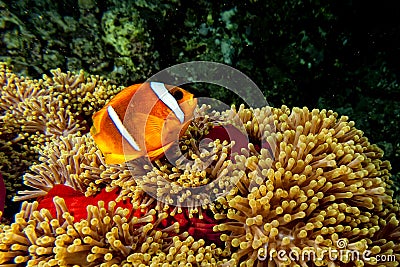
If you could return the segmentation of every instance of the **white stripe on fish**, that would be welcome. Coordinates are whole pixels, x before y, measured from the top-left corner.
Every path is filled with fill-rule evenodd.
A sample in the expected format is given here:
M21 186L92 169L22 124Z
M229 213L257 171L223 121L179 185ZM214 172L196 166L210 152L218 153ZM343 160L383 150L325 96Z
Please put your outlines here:
M112 106L108 106L107 109L108 114L116 127L120 133L136 151L140 151L140 149L138 145L132 136L125 127L120 119L118 115L115 111Z
M155 82L150 82L150 86L153 91L164 104L173 111L176 116L180 122L181 123L185 122L184 121L184 113L176 100L170 93L163 83Z

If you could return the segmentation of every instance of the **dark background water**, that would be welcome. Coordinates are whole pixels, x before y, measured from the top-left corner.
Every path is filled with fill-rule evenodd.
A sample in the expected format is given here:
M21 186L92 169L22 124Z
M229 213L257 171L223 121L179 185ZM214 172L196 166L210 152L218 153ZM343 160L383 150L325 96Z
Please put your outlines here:
M197 60L204 60L225 63L245 73L258 85L271 105L306 106L310 108L332 109L356 122L356 127L363 130L372 143L377 143L385 152L385 158L391 161L394 175L399 177L400 167L400 88L398 82L400 71L400 8L396 1L295 1L291 0L255 1L178 1L112 1L100 0L58 1L42 0L38 1L0 1L0 60L14 65L14 71L36 78L54 68L72 71L83 69L89 73L102 75L119 85L128 85L146 80L149 76L166 67L179 63ZM240 103L240 99L231 96L227 90L202 84L191 87L195 95L215 97L228 104Z

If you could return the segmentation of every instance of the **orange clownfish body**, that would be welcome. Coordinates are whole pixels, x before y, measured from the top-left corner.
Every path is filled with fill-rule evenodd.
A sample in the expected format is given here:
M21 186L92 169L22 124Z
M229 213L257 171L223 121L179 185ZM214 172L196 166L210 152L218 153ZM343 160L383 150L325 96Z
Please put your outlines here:
M104 107L93 115L93 125L91 129L91 133L97 145L104 155L107 164L118 164L144 156L148 156L150 160L161 157L186 130L193 116L193 113L197 103L192 94L180 88L167 85L157 82L151 82L149 83L137 84L127 87L118 94Z

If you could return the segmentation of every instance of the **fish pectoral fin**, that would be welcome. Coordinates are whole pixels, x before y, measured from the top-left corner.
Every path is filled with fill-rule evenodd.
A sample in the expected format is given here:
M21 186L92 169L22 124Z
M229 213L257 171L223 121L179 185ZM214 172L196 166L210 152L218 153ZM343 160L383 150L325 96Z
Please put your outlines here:
M164 154L164 152L172 146L172 142L167 138L171 131L171 129L179 129L181 126L177 119L169 120L152 115L142 113L138 113L133 115L131 121L132 129L134 128L133 136L138 137L144 139L145 149L142 149L143 155L146 155L152 160L157 158ZM144 125L144 130L137 127L139 125Z
M173 145L173 142L172 142L168 144L155 150L148 152L148 156L151 161L157 159L162 156L165 152L166 151Z
M146 147L147 152L160 148L163 145L161 139L163 129L165 120L156 116L141 113L137 113L132 116L132 125L135 129L135 133L132 135L139 137L140 143L144 143ZM138 125L143 125L144 129L139 128L134 126ZM144 142L140 142L140 141L144 139Z

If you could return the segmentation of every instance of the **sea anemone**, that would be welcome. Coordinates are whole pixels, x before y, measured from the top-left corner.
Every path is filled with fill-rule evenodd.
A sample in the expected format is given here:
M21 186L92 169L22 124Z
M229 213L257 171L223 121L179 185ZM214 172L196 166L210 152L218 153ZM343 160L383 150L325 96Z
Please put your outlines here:
M228 260L222 258L227 252L213 244L207 246L203 239L195 239L186 232L178 235L180 223L176 222L168 226L159 226L168 217L167 213L150 209L142 213L133 212L128 209L116 208L117 204L113 201L109 202L107 207L102 200L95 205L87 205L87 217L75 223L74 218L69 211L63 198L54 197L54 204L56 208L56 216L52 215L47 209L38 209L38 202L29 203L24 202L20 211L15 218L15 222L8 226L4 226L0 233L0 264L13 262L18 265L35 266L46 264L50 266L114 266L154 266L161 264L168 266L173 266L189 264L212 264L212 266L219 266Z
M22 188L22 176L30 166L38 161L38 153L46 154L46 144L70 134L78 136L88 131L88 122L93 111L99 109L115 94L121 89L98 76L90 76L86 77L82 71L76 74L70 72L64 73L59 69L51 71L52 76L43 75L43 79L31 79L14 74L11 67L4 63L0 62L0 167L6 184L8 203L18 190Z
M123 87L118 87L112 84L108 81L97 75L91 75L85 78L85 74L82 70L78 74L70 72L64 73L60 69L50 70L52 76L43 75L43 83L46 88L54 92L55 96L61 96L62 98L71 108L75 112L80 116L86 117L90 118L93 113L103 107L108 101L113 96L120 91Z
M11 198L21 187L21 176L35 158L29 147L22 140L24 136L19 134L20 130L20 126L15 122L17 120L13 114L19 111L15 111L23 100L30 97L41 96L44 94L38 88L39 86L31 80L20 77L13 73L11 68L4 63L0 63L0 168L3 175L5 184L7 191L7 197L6 206L9 206Z
M0 84L1 86L0 94L1 96L0 109L3 113L2 115L3 129L11 128L10 133L19 134L17 139L27 139L30 144L31 149L37 144L43 144L54 136L62 136L83 130L83 126L87 121L79 122L75 117L77 116L71 109L64 97L54 95L54 88L47 87L43 80L33 80L26 78L21 78L12 73L6 65L2 64L2 68Z
M383 251L392 251L398 260L400 255L399 244L400 230L398 226L398 204L393 203L389 177L390 163L381 159L383 152L377 146L371 145L361 131L354 127L354 123L344 116L340 117L332 111L295 108L291 110L284 106L272 111L276 133L265 133L267 140L275 140L274 149L249 150L248 155L236 155L235 160L240 171L234 174L238 176L238 183L227 195L219 198L216 203L223 207L214 217L226 220L214 227L215 231L223 232L221 239L229 246L235 264L242 266L263 266L265 260L272 266L341 266L350 263L359 266L376 261L375 256ZM361 254L367 250L371 250L371 262L345 256L333 258L323 252L341 249L354 250ZM370 241L378 236L380 231L386 232L388 228L396 231L385 239L388 243L379 248L379 242ZM311 251L317 255L313 258L300 258ZM381 220L387 217L391 219L386 228ZM257 116L255 111L251 110L253 117ZM238 112L247 112L250 110L242 110Z
M54 201L57 211L57 216L53 217L47 209L37 209L38 202L29 203L24 202L20 211L16 216L16 221L10 227L5 227L0 235L2 242L0 257L0 264L12 261L17 264L23 263L27 266L46 264L64 266L79 264L86 266L95 266L105 262L110 266L114 263L122 263L140 259L144 262L150 260L153 255L165 245L171 244L163 240L170 231L174 232L177 226L156 230L157 225L166 216L160 214L157 219L155 210L150 210L140 218L135 217L129 210L120 208L115 209L116 202L110 202L106 208L101 200L96 206L88 205L87 210L88 214L86 219L74 223L74 218L70 215L63 199L55 196Z
M279 108L265 107L256 109L240 107L221 112L211 111L208 106L197 107L195 117L177 144L162 157L152 162L143 158L117 165L106 165L102 154L85 128L93 112L101 108L119 89L98 77L85 78L83 73L63 73L59 70L52 71L53 77L44 76L44 80L31 80L13 75L3 64L2 92L14 108L7 109L0 103L2 114L0 135L8 140L0 144L0 161L10 166L19 160L35 159L18 178L22 177L27 190L21 190L14 200L25 200L13 223L0 226L0 265L91 266L360 266L379 265L383 255L392 259L380 266L396 266L400 258L399 204L393 199L389 162L382 160L383 151L370 143L348 118L332 111L302 108ZM351 255L330 255L322 251L351 251ZM350 257L355 254L368 253L369 259ZM21 114L23 105L37 113ZM33 85L31 95L24 89ZM11 172L13 168L3 167L2 171ZM16 147L14 157L7 156ZM30 120L23 119L24 115L32 115ZM36 137L24 136L28 132ZM49 94L41 94L46 89Z
M35 190L30 190L20 191L14 200L19 201L40 197L45 195L57 184L61 184L68 185L77 190L85 192L87 187L93 182L100 178L100 174L106 169L105 163L101 153L90 136L76 133L55 139L51 142L47 143L39 153L39 162L31 166L29 172L23 175L24 184Z

